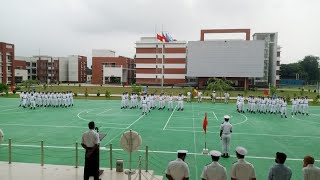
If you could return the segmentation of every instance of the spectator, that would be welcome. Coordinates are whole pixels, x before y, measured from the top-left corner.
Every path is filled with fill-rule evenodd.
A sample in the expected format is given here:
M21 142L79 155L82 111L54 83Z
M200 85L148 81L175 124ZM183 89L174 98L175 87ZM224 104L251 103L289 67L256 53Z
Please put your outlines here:
M178 153L178 157L176 160L172 161L169 163L165 173L166 173L166 177L170 180L189 180L189 169L188 165L184 161L186 157L186 155L188 151L184 150L179 150Z
M226 168L224 167L220 164L218 162L221 155L221 152L217 151L210 151L210 154L213 162L212 163L205 166L204 168L201 176L202 180L227 180L227 175Z
M313 157L308 155L309 156L305 156L303 162L303 170L302 168L303 174L303 180L319 180L320 178L320 168L313 165L315 161Z
M238 146L237 148L236 146L236 155L238 159L238 161L233 164L231 170L230 177L231 175L231 180L256 180L256 177L254 167L251 163L248 162L244 159L246 154L247 154L247 150L243 147Z
M277 164L270 168L269 173L268 180L290 180L292 176L292 172L290 168L285 165L284 164L286 160L287 157L285 153L279 152L277 152L275 161Z

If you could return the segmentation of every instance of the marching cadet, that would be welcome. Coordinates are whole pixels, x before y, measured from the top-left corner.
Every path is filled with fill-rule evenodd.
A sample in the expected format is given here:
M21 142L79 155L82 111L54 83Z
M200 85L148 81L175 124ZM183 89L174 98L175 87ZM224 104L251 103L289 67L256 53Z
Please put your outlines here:
M218 162L220 158L221 154L221 152L213 150L212 152L211 150L209 154L211 155L212 163L205 166L202 172L201 177L202 180L227 180L227 175L226 168L219 163Z
M70 100L71 106L74 106L73 96L73 92L71 91L69 91L70 96Z
M168 110L170 110L170 108L173 112L173 98L171 93L168 99Z
M292 104L292 110L291 115L294 115L292 114L296 115L297 110L296 112L297 101L295 97L291 100Z
M227 104L228 104L228 102L230 94L226 91L224 94L224 103Z
M256 177L254 167L253 165L245 160L245 155L247 154L247 150L243 147L238 146L237 148L236 146L236 155L238 159L238 161L233 164L230 172L231 180L256 180Z
M129 106L129 95L127 91L125 94L125 108L128 108Z
M263 96L261 100L260 115L262 113L266 114L266 100Z
M125 93L123 93L121 97L121 109L124 109L125 107Z
M169 162L169 163L165 172L166 173L166 177L170 180L188 180L190 175L189 168L187 163L185 163L185 159L188 151L184 150L179 150L178 153L178 157L176 160Z
M202 103L202 92L200 91L199 90L197 94L198 102L198 103Z
M178 110L177 111L181 110L182 112L184 110L183 103L183 97L181 93L180 93L177 99L178 101Z
M19 107L23 106L23 93L22 91L19 95L20 98L20 102Z
M244 99L243 95L240 95L239 104L239 112L242 113L240 112L245 113L243 109L244 105Z
M156 97L154 93L152 93L150 97L150 99L151 109L155 109L156 107Z
M191 100L191 92L189 90L187 93L187 102L189 102L190 104Z
M26 92L24 92L22 98L22 105L25 109L26 108L27 96Z
M137 99L138 97L137 93L134 93L133 97L134 99L134 108L137 108L138 103Z
M224 121L220 126L220 136L222 143L222 149L223 155L221 157L229 158L230 143L232 130L232 126L229 122L230 116L226 115L224 117Z
M213 91L211 96L212 98L212 103L214 103L215 105L216 99L216 93L217 92Z
M163 110L165 108L164 105L164 97L162 92L159 97L159 106L158 110Z
M281 118L282 118L284 114L285 118L287 118L287 103L285 99L283 99L283 102L281 104Z
M35 103L36 98L33 93L31 93L30 98L30 109L35 109L36 104Z
M134 93L131 93L130 100L130 109L133 109L135 107L134 104Z
M308 104L309 102L308 97L307 95L304 99L303 104L303 109L302 114L304 115L305 113L308 117L308 111L309 107Z
M147 111L150 112L152 111L150 111L151 109L151 97L148 93L146 98L147 102Z
M147 115L147 101L146 96L143 96L141 101L142 105L142 112L143 110L142 115L145 115L143 114Z

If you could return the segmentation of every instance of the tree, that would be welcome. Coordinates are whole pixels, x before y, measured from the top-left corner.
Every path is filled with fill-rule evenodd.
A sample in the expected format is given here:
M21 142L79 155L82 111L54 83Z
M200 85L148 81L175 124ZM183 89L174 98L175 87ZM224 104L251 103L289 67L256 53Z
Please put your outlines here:
M318 64L319 57L313 56L309 55L311 56L307 56L301 61L299 63L304 72L308 73L308 77L304 80L312 81L316 81L319 80L319 74L320 76L319 67L319 62Z
M27 80L22 82L23 86L25 86L25 88L29 91L32 86L36 84L40 84L40 81L38 80Z
M4 92L8 92L8 88L9 89L8 85L1 83L0 84L0 93Z
M222 101L222 92L230 90L234 90L234 89L231 85L232 83L233 82L225 79L213 78L209 78L207 82L208 86L207 84L207 89L211 91L213 91L214 90L219 92L220 96L220 100Z

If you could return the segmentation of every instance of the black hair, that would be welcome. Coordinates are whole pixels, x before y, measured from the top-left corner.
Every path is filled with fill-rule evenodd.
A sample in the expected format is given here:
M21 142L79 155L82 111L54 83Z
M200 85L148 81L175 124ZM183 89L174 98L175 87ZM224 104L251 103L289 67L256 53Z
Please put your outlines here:
M285 153L279 152L276 153L276 158L278 159L278 163L283 164L285 163L287 157Z
M219 161L220 157L218 156L219 157L215 156L210 156L212 157L212 161Z
M88 125L89 129L94 129L95 125L93 121L89 122Z

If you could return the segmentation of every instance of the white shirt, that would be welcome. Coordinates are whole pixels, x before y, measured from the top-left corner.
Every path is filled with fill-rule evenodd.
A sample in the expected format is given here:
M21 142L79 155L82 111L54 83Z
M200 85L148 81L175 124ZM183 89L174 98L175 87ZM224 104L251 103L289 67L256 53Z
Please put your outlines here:
M217 162L216 163L215 161L210 164L204 167L201 177L202 179L209 180L227 180L227 175L226 168L221 165Z
M256 177L254 167L252 164L246 161L244 160L246 159L238 159L238 161L233 164L231 169L230 176L235 179L240 180L249 180Z
M216 93L212 93L212 97L215 98L216 97Z
M182 159L178 158L176 160L172 161L169 163L167 168L165 172L166 174L171 175L171 177L175 180L180 180L184 178L188 178L190 173L189 172L189 168L187 164Z
M187 96L191 96L191 92L187 92Z
M100 143L99 136L99 135L96 131L92 130L88 130L90 131L85 132L82 137L82 143L86 145L88 147L94 147L95 145Z
M307 167L305 167L302 169L303 173L303 180L319 180L320 178L320 168L313 165L314 164L311 164L307 165Z
M183 100L183 96L178 96L177 100L178 98L178 101L182 101Z
M227 135L229 135L232 131L232 125L228 122L225 121L222 125L221 123L220 130L222 130L222 134Z
M229 97L229 93L224 93L225 98L226 97Z

